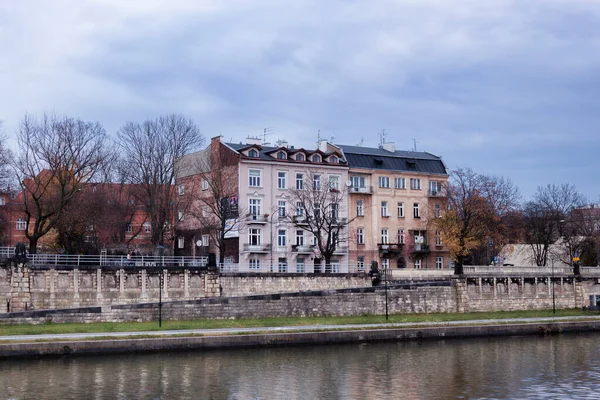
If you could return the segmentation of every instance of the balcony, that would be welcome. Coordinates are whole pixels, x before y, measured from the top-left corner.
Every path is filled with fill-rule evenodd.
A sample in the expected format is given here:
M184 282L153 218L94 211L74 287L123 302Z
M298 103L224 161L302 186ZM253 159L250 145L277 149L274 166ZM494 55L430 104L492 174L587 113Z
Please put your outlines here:
M271 250L271 245L269 244L265 244L253 245L247 243L243 245L244 252L251 253L267 253Z
M248 214L246 215L247 219L247 223L252 224L264 224L268 223L269 214Z
M443 189L437 190L433 190L431 188L428 192L428 196L431 197L446 197L445 191Z
M427 254L430 252L430 248L428 244L416 244L414 245L413 254Z
M379 243L378 245L378 249L381 256L386 257L392 257L401 253L404 245L401 243Z
M337 217L339 218L333 218L331 221L333 226L334 225L343 226L347 224L348 223L348 219L346 218L341 218Z
M373 193L372 186L368 186L364 187L350 187L349 189L349 193L354 194L371 194Z
M337 246L335 249L334 254L347 254L348 252L348 246Z
M312 254L314 250L314 246L310 245L292 245L292 253L303 254Z
M304 225L308 224L308 217L304 215L294 215L292 219L294 223L300 225Z

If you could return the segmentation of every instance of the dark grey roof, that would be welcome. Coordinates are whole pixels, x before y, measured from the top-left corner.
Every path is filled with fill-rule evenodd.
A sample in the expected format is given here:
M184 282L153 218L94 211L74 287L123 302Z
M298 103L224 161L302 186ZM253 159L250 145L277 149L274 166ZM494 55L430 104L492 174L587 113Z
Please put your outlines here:
M276 150L281 149L288 152L290 154L294 154L298 152L303 152L308 156L315 153L318 153L324 156L335 153L324 153L316 149L311 150L302 148L296 148L274 147L259 145L236 143L224 143L232 149L238 152L244 149L247 149L253 147L259 150L259 155L258 159L262 160L271 161L278 161L280 162L285 160L274 159L271 153ZM340 160L340 164L345 165L345 158L342 153L336 152L335 154L339 156ZM323 163L329 165L336 165L338 164L333 164ZM296 162L295 160L289 159L289 161ZM306 162L310 163L309 159Z
M371 148L355 146L336 145L342 150L350 168L380 169L385 170L417 172L447 175L447 171L440 157L434 155L426 152L396 151L392 152L378 148Z

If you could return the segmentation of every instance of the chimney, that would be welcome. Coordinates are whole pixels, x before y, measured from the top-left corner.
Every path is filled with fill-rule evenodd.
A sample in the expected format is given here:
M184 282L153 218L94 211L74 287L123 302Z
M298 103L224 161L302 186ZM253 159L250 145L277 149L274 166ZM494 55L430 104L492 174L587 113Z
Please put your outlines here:
M395 143L393 142L386 142L388 143L384 143L382 147L383 147L383 149L389 152L395 152L396 148L395 147Z

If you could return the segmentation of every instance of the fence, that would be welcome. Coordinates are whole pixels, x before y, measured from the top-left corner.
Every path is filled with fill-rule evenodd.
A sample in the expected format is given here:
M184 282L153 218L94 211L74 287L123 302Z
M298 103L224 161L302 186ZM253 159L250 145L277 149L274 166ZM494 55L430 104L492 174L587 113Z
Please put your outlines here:
M253 264L239 264L228 263L219 265L220 272L227 273L320 273L360 273L365 272L365 265L345 265L337 264L316 266L312 264L300 265L297 264L293 266L281 263L271 265Z
M109 266L125 268L130 267L205 267L208 265L208 257L202 256L198 257L180 256L121 256L99 255L78 255L56 254L29 254L27 257L30 264L40 266L75 266L80 267Z

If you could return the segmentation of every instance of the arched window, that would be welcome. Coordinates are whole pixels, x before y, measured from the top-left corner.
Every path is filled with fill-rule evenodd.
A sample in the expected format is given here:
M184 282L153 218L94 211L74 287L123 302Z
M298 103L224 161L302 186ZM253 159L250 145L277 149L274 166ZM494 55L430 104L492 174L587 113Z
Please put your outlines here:
M281 151L277 153L277 159L286 159L287 157L285 152Z
M338 158L335 156L331 156L329 160L330 163L338 163Z
M257 150L253 149L252 149L248 152L248 156L250 157L254 157L254 158L258 157L258 153Z
M320 155L316 154L315 153L312 157L312 162L321 162L321 158Z
M300 153L296 155L296 160L299 161L305 161L305 157L304 154Z

